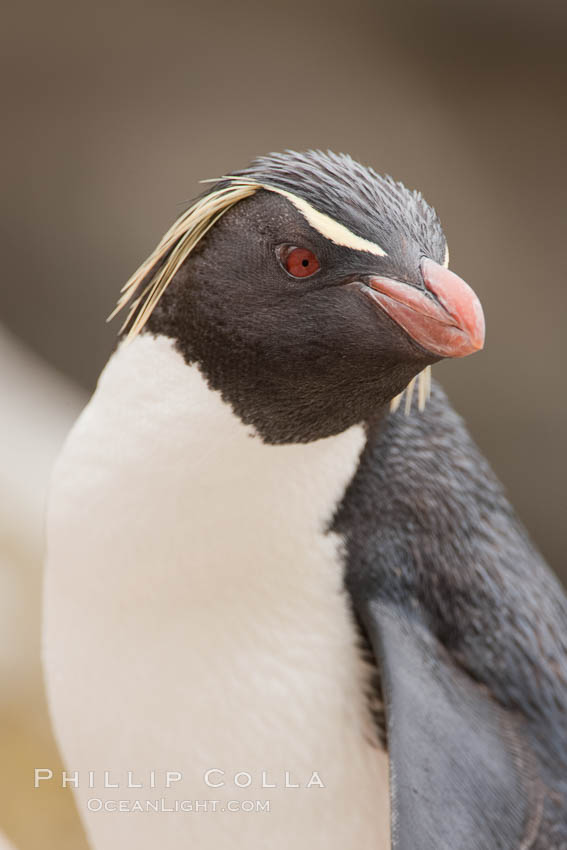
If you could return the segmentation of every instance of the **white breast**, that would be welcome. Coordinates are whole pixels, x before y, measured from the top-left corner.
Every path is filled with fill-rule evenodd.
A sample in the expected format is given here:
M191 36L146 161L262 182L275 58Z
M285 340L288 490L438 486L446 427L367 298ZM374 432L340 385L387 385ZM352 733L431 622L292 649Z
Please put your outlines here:
M386 755L376 745L364 694L369 674L360 660L353 621L342 583L341 540L324 530L356 464L364 439L361 427L308 445L268 446L235 416L217 393L210 390L196 367L188 367L168 339L145 335L118 349L105 369L96 392L70 436L56 470L49 514L45 614L45 664L49 697L56 730L68 770L79 770L78 806L96 850L154 849L246 850L380 850L390 845ZM175 806L175 800L208 801L208 810L152 813L87 811L124 800L124 807ZM165 789L165 771L178 771L184 778ZM241 811L258 801L269 801L270 811ZM104 770L121 787L104 789Z

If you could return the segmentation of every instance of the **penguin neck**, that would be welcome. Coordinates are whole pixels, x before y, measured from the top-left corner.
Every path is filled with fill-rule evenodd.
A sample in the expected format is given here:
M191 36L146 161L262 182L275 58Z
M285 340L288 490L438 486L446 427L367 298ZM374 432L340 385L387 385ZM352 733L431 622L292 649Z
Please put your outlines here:
M234 584L243 578L250 584L260 569L290 578L310 567L299 554L320 547L338 547L333 535L327 534L332 517L356 468L366 438L363 426L354 426L335 436L301 444L265 444L252 427L244 425L218 391L211 389L196 364L188 365L169 338L144 334L129 344L121 344L103 373L93 402L99 416L102 411L109 440L113 431L112 472L117 497L128 491L132 499L122 520L146 547L144 562L161 561L161 575L179 581L190 560L194 582L210 583L211 588L222 579ZM312 559L313 569L320 561ZM122 563L133 563L129 556Z

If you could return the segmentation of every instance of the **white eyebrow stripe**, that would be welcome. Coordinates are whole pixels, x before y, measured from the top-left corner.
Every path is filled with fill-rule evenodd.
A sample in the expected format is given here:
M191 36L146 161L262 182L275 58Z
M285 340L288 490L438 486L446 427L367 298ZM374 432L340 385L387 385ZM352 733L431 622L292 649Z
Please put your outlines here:
M369 252L377 256L387 256L386 252L377 244L353 233L344 226L329 216L318 211L303 199L285 190L270 185L262 184L265 189L275 192L287 198L303 215L309 224L326 238L338 245L361 251Z

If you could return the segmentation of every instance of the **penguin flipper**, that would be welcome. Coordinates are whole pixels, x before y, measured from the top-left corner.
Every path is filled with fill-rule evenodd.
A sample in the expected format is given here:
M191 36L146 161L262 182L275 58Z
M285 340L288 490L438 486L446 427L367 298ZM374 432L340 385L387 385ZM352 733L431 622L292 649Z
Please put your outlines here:
M513 721L484 688L461 670L440 643L418 619L394 604L375 599L368 602L358 614L368 635L380 669L386 713L392 808L392 850L505 850L531 846L537 832L538 806L533 800L536 782L531 780L530 759Z

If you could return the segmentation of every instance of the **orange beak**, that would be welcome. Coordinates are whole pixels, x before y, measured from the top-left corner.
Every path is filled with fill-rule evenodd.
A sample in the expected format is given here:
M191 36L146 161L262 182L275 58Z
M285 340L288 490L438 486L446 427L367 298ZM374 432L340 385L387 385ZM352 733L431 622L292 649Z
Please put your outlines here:
M368 282L373 300L416 342L427 350L442 357L462 357L482 349L485 337L485 322L481 304L473 290L458 276L429 258L424 258L420 264L425 287L425 291L408 284L381 277L369 277Z

